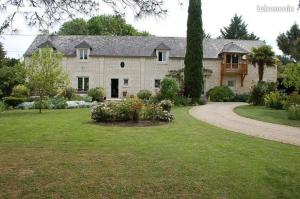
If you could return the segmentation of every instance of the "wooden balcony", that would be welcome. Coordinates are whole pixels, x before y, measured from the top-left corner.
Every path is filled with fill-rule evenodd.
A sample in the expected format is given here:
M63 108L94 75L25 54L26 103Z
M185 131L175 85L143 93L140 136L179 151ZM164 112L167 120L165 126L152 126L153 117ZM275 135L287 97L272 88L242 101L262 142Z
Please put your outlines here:
M243 88L243 83L245 78L248 73L248 64L246 63L230 64L232 63L221 63L221 86L223 83L224 76L231 75L239 75L241 78L241 85Z

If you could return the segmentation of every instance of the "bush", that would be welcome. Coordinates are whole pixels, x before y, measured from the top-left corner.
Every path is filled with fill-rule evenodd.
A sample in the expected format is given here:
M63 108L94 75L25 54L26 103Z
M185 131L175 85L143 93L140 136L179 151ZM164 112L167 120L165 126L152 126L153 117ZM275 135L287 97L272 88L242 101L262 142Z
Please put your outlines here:
M13 90L12 91L12 96L15 97L22 98L26 98L28 97L30 92L28 88L24 85L20 85L22 84L14 86Z
M277 109L283 109L283 108L286 98L284 95L278 92L271 92L271 93L266 95L264 99L265 106L270 108Z
M159 105L162 109L163 111L167 111L170 112L173 105L173 103L169 100L164 100L160 102Z
M144 101L144 102L149 101L152 95L151 91L147 90L140 90L137 94L138 98Z
M166 99L174 101L176 95L178 94L179 90L180 90L179 85L176 79L168 77L166 77L161 81L160 94L162 98L162 99Z
M60 95L61 96L68 100L73 100L75 98L76 94L76 90L70 87L66 87L66 89L65 87Z
M300 105L298 104L293 104L288 108L287 112L288 110L288 118L292 120L300 120Z
M170 112L170 102L163 102L163 107L167 110L164 110L160 105L147 103L146 105L139 99L133 98L135 99L127 99L120 102L113 102L101 103L93 107L91 113L91 118L97 122L111 122L138 121L141 119L146 120L150 120L171 121L175 118Z
M2 101L0 101L0 113L6 110L7 109L7 105Z
M249 100L249 94L236 94L234 98L234 101L237 102L248 102Z
M176 95L174 98L174 105L177 106L187 106L191 103L189 103L189 99L187 97L180 95Z
M299 104L300 106L300 94L296 93L298 92L294 92L288 96L286 101L284 105L284 107L287 111L289 107L294 104Z
M24 102L26 99L21 97L17 97L12 96L8 97L5 97L4 99L4 103L5 103L9 106L15 107L20 104Z
M52 108L55 109L66 109L67 107L67 101L62 97L57 97L50 99L50 101L51 105L52 103Z
M162 111L160 115L159 114L159 119L160 121L171 122L176 118L174 116L171 112L167 111Z
M265 95L266 95L272 92L276 91L276 83L259 82L258 84L253 86L250 93L249 99L249 103L250 103L254 105L264 105L264 99Z
M229 87L225 86L218 86L211 89L207 92L207 97L211 100L209 101L218 102L226 102L233 101L234 97L234 93L233 92Z
M103 102L105 97L105 92L103 88L99 87L91 89L90 89L87 94L88 94L88 96L92 97L93 101Z

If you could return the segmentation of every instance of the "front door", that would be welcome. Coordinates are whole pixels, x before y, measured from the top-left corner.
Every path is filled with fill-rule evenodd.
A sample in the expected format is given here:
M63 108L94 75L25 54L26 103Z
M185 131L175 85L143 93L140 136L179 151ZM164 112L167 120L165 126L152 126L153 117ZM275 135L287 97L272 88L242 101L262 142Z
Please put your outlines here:
M118 98L119 96L119 80L117 79L111 79L111 98Z

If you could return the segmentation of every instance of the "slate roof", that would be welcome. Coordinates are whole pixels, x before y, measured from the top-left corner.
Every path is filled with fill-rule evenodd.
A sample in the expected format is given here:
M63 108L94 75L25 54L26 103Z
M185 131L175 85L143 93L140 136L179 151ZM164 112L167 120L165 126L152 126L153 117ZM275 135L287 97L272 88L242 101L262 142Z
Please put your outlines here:
M48 40L38 45L38 48L47 48L45 47L51 48L55 48L52 43Z
M165 44L163 42L161 43L154 49L159 50L170 50L170 47L169 47Z
M82 42L75 46L75 48L87 48L92 49L92 48L86 41L82 41Z
M69 36L47 35L38 35L25 53L25 56L29 56L43 43L47 41L51 42L55 48L66 56L76 56L76 46L84 41L88 43L93 49L90 53L90 56L127 57L151 57L155 56L155 49L163 43L165 45L170 48L170 58L184 58L186 47L186 38L180 37L161 37L151 36L147 37L139 36L74 36L76 35ZM207 59L217 59L226 44L233 43L249 52L254 47L258 47L265 44L263 41L231 40L221 39L205 39L203 42L204 51L203 56Z
M231 42L225 45L224 46L220 53L220 54L223 53L235 53L248 54L249 52L249 50L247 50L242 47L238 45L233 42Z

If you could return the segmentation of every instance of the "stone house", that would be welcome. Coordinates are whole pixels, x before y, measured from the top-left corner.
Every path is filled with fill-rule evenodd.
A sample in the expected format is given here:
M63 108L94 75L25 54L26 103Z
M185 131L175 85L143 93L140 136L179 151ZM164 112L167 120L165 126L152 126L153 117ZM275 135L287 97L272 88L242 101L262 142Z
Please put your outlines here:
M64 54L62 65L69 75L71 82L71 86L76 89L80 93L85 93L88 89L96 87L101 87L105 88L107 98L121 98L125 95L136 95L139 90L146 89L156 93L159 89L161 80L171 71L179 70L184 68L184 60L186 45L186 38L170 37L158 37L152 36L148 37L126 36L60 36L38 35L25 53L25 61L34 52L40 48L46 47L50 47ZM225 85L229 86L235 93L246 93L250 91L251 86L258 82L258 69L247 62L246 57L253 47L258 47L266 44L262 41L229 40L223 39L205 39L203 44L204 52L204 58L203 62L205 78L204 77L205 92L216 86ZM275 82L277 78L277 67L265 67L264 81L270 81Z

